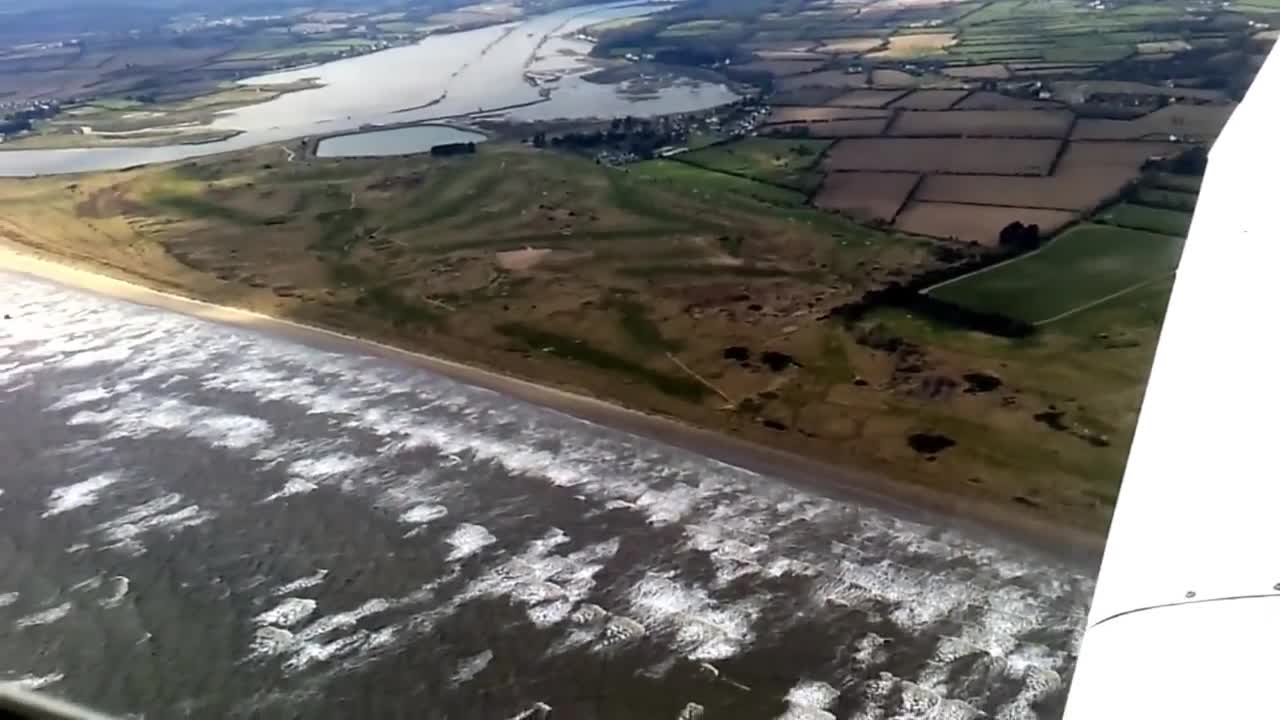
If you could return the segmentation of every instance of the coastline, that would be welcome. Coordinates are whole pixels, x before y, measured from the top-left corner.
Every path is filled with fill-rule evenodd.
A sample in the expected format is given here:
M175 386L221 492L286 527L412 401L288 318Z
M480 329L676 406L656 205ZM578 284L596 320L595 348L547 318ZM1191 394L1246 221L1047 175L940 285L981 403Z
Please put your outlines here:
M178 313L238 328L272 333L321 350L360 353L407 363L458 382L487 389L589 422L662 442L799 487L888 510L900 516L941 528L956 528L996 543L1013 543L1031 548L1093 575L1098 568L1105 536L1032 516L988 502L952 495L852 467L837 466L738 438L666 416L642 412L590 396L497 371L399 347L326 328L218 304L138 283L146 281L121 268L109 268L125 277L103 274L104 264L41 251L0 236L0 271L18 273L107 297Z

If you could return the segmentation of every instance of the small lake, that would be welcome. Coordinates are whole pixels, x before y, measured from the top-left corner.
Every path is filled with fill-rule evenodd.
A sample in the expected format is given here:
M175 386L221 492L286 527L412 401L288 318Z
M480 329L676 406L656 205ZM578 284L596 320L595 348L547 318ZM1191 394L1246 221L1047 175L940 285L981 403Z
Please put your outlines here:
M482 142L487 139L484 134L445 125L420 125L393 129L375 130L327 138L321 141L317 147L316 156L324 158L371 157L394 156L429 152L435 146L455 143Z

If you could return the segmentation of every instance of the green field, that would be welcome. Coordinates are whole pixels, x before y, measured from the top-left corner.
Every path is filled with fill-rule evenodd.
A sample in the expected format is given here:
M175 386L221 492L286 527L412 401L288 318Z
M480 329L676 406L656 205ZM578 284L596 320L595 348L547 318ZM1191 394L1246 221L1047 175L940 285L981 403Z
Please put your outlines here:
M832 142L828 140L778 139L755 137L713 146L679 156L682 161L720 172L731 173L806 191L815 188L821 179L812 169L821 155Z
M1191 213L1129 203L1121 203L1108 208L1097 216L1100 222L1127 228L1142 230L1168 235L1185 236L1189 228L1192 218Z
M1169 173L1158 173L1148 181L1149 185L1157 188L1192 193L1198 193L1200 189L1202 180L1201 176L1184 175Z
M929 291L931 296L976 310L1004 314L1032 323L1044 322L1143 283L1164 277L1176 269L1184 242L1182 238L1103 225L1087 224L1072 228L1037 252L986 271L973 274Z
M1151 187L1142 187L1135 194L1134 199L1138 204L1153 207L1186 212L1194 211L1199 194Z

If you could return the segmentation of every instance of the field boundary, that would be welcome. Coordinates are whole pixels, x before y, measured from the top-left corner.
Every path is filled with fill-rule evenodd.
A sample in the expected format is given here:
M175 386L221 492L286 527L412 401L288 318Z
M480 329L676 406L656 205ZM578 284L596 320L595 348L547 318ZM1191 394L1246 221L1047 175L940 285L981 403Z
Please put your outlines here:
M685 158L684 156L692 153L683 153L662 159L683 164L703 171L718 173L796 193L804 197L804 204L809 202L809 192L802 188L786 185L773 181L728 170L709 167ZM818 162L836 141L833 140L823 152L815 156L815 160L805 172L818 170ZM706 146L700 150L713 146ZM821 182L817 186L821 188Z
M889 222L890 225L896 222L903 210L914 201L914 197L922 185L927 175L922 173L917 175L916 180L912 187L903 200L895 210Z
M921 294L928 294L943 287L990 271L1035 255L1043 251L1058 240L1071 225L1066 227L1047 242L1027 253L1019 254L1007 259L962 275L957 276L920 290Z
M1031 323L1038 328L1093 308L1162 280L1175 276L1177 270L1147 279L1101 298L1094 300L1047 319L1035 321Z

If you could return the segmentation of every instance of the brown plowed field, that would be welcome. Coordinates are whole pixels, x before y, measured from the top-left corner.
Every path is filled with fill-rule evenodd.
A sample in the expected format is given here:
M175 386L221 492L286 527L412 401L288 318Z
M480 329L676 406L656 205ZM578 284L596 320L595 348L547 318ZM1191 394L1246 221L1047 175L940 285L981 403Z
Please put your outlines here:
M1205 105L1197 106L1176 104L1164 107L1140 118L1132 120L1082 119L1072 133L1072 139L1087 140L1138 140L1150 137L1163 139L1173 135L1189 139L1211 139L1218 135L1233 111L1235 105Z
M818 138L876 137L882 135L885 128L889 121L889 117L882 118L842 120L808 124L809 137Z
M776 107L771 109L765 124L817 122L833 120L846 120L876 118L888 118L888 111L873 109L843 108L831 107Z
M914 110L929 110L938 111L948 109L968 94L968 90L922 90L916 91L907 96L896 101L890 106L895 109Z
M830 100L828 104L837 106L878 108L883 107L906 94L907 90L854 90L854 91L840 95Z
M893 69L874 69L871 74L871 84L878 87L897 88L912 88L918 86L920 82L920 78L904 71Z
M867 79L865 73L848 73L836 70L827 70L782 78L774 83L775 88L780 91L794 90L809 87L816 87L846 89L866 87Z
M819 60L793 60L789 61L775 60L766 61L762 60L734 66L735 69L747 71L758 71L765 72L776 77L782 77L810 72L822 66L826 62Z
M823 41L817 50L822 52L838 54L851 53L861 53L873 50L887 42L880 37L851 37L849 38L834 38Z
M1013 205L1023 207L1089 211L1116 197L1128 183L1139 175L1142 164L1150 157L1176 151L1180 146L1168 143L1104 143L1072 142L1060 160L1053 176L1045 177L969 176L930 176L923 181L915 196L917 200L935 202L974 203L994 205Z
M890 135L900 137L929 137L946 136L979 137L1036 138L1064 138L1070 130L1073 117L1071 112L1064 110L1026 110L970 111L957 110L940 112L920 111L903 112L897 118L889 131Z
M898 172L988 174L1000 175L1044 175L1050 170L1059 148L1059 141L1036 139L929 138L925 139L890 138L867 138L840 141L829 151L825 164L828 170L852 170Z
M814 198L814 204L820 208L836 210L862 221L882 220L891 221L910 194L919 177L915 174L902 173L846 172L828 174L819 192Z
M986 64L984 65L960 66L947 67L942 70L943 74L949 77L961 79L992 79L997 80L1008 79L1011 75L1008 69L1002 64Z
M990 205L1010 204L1023 207L1088 211L1118 194L1135 175L1126 168L1100 167L1091 169L1084 168L1074 171L1060 171L1053 176L1041 177L933 175L925 178L916 194L916 198L923 201L985 204Z
M837 88L807 87L802 89L777 92L771 97L771 105L776 106L809 106L824 105L833 98L842 94L843 90Z
M1121 167L1126 169L1136 176L1147 160L1154 157L1169 156L1185 150L1188 146L1169 142L1085 142L1072 140L1059 162L1056 172L1069 172L1081 168Z
M894 223L894 227L904 232L940 238L953 238L960 241L992 246L997 245L1000 231L1010 223L1017 221L1027 224L1038 224L1042 233L1048 234L1055 231L1074 219L1075 213L1051 210L925 202L912 201L898 216Z
M1064 108L1062 104L1053 102L1013 97L990 91L977 91L955 105L954 109L961 110L1018 110L1059 109Z

